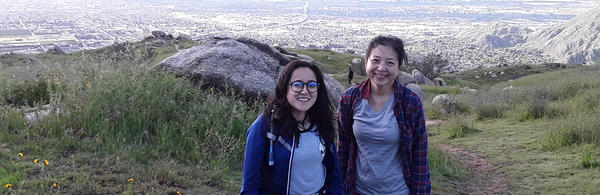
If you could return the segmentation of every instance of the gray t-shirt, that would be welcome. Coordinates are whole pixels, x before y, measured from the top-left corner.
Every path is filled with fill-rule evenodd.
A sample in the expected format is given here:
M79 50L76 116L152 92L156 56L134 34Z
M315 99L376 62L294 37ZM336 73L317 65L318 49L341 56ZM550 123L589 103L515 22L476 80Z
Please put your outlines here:
M353 130L358 146L358 154L356 159L357 171L357 191L361 194L391 194L398 195L409 194L403 175L402 169L403 167L399 148L400 142L400 133L398 129L398 125L393 110L393 98L391 96L381 111L375 112L369 104L367 99L363 99L355 108L353 117L354 121L353 126Z
M326 168L323 162L326 150L318 134L316 124L310 132L305 132L300 134L300 143L296 149L295 147L292 162L290 185L290 194L297 194L301 195L317 193L323 186L325 182Z

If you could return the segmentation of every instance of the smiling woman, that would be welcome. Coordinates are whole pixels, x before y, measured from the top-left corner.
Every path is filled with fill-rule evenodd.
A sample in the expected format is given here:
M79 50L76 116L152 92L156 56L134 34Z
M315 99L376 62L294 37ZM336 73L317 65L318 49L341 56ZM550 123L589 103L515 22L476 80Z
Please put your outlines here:
M336 148L334 144L334 131L332 109L321 70L314 64L303 61L291 61L283 70L277 78L276 88L263 112L248 130L243 172L244 172L241 194L342 194L342 183L337 158Z
M431 189L428 154L427 130L425 124L424 110L419 96L396 80L401 65L407 61L403 41L393 36L379 36L374 38L368 46L365 67L368 79L358 86L351 87L343 94L338 108L339 122L338 145L341 169L345 185L345 194L429 194Z

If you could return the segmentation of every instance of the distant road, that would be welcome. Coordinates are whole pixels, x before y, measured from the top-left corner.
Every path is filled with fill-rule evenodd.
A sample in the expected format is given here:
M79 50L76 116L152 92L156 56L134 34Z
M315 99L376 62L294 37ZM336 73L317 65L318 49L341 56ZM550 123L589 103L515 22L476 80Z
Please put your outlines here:
M39 39L32 30L26 27L23 22L21 18L22 17L17 16L17 18L24 29L27 29L35 39L38 44L42 49L45 53L47 50L41 43Z
M303 3L304 1L303 9L302 7L303 16L301 20L287 23L281 24L270 25L256 28L249 28L244 30L238 31L237 32L233 31L235 33L239 34L242 32L248 32L265 29L268 28L278 27L291 25L295 25L303 23L307 21L308 21L308 12L309 2L304 0Z

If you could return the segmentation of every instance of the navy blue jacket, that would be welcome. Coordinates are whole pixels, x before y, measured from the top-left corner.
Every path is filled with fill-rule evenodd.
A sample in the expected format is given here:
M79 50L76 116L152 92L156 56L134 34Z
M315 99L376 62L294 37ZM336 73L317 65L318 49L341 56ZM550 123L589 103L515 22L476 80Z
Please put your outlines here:
M268 160L269 139L267 138L268 126L269 126L268 119L261 114L249 128L247 134L247 139L243 169L243 184L240 194L246 195L263 194L289 194L289 183L291 163L290 156L293 156L293 150L296 144L291 136L279 136L273 143L274 166L268 166ZM337 155L335 144L331 143L329 146L323 161L327 171L325 182L325 190L326 194L343 194L343 186L340 168L338 164Z

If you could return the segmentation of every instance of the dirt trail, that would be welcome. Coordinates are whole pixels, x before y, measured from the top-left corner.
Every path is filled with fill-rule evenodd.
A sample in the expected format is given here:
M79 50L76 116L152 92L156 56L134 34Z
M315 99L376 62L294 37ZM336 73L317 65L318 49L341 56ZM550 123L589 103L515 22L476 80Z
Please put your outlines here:
M489 163L486 159L476 154L465 149L459 148L445 144L441 144L437 147L445 153L451 155L469 168L470 175L469 176L468 181L461 185L467 194L479 195L482 194L508 194L509 188L507 179L503 174L499 173L500 166ZM445 122L440 120L429 120L425 122L428 125L439 124Z

